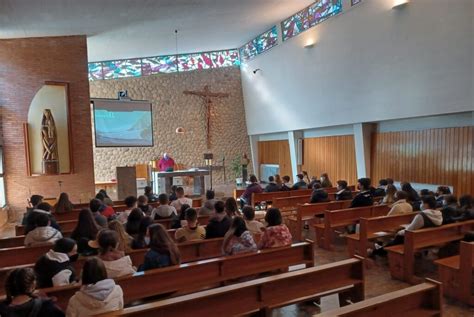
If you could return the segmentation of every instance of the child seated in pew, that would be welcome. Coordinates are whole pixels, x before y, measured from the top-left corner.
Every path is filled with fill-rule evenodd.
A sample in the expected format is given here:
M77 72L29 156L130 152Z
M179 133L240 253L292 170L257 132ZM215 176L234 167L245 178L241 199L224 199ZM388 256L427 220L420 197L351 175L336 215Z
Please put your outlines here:
M329 188L333 187L332 183L329 178L328 173L322 173L320 177L320 181L322 186L322 188ZM311 189L313 187L307 187Z
M50 220L48 215L40 213L35 218L36 228L28 233L25 238L24 243L26 247L31 247L45 245L54 244L54 242L62 238L63 238L62 234L56 229L50 226Z
M176 244L172 240L164 227L161 224L157 223L148 227L150 238L150 245L149 243L150 250L145 254L144 263L139 267L139 271L145 271L180 264L181 258L179 250Z
M232 197L228 197L230 198L227 198L224 204L225 211L229 218L232 218L236 216L241 216L241 214L238 207L236 199Z
M151 216L154 220L170 218L177 217L177 212L175 208L169 205L169 200L167 194L160 194L158 198L160 205L154 209L153 210Z
M70 237L76 241L78 249L78 253L82 255L91 255L96 254L96 250L88 246L89 241L96 239L98 233L102 228L97 223L92 213L89 209L82 209L79 213L78 220L77 224Z
M66 315L57 307L51 299L47 298L42 298L35 294L36 282L36 277L34 271L30 268L18 268L13 270L9 273L5 283L5 287L6 299L0 303L0 316L11 317L9 316L22 317L40 317L44 316L53 317L62 317Z
M329 201L328 194L324 189L320 183L315 183L313 186L313 191L311 196L310 203L316 203L327 202Z
M352 199L352 192L348 187L347 181L343 180L338 180L337 183L337 191L335 195L336 202L337 201L344 200L348 200Z
M135 238L138 234L141 221L144 217L144 215L143 211L139 208L134 208L128 217L126 225L125 224L126 233L133 238Z
M99 249L99 257L103 262L107 272L107 276L110 278L115 278L135 273L136 271L132 264L131 258L122 251L118 249L119 239L117 232L113 230L105 229L100 231L98 235L97 240L89 242L89 246Z
M119 310L124 307L123 292L121 287L115 283L115 281L107 276L107 272L101 259L94 257L86 260L83 267L82 276L82 288L72 296L69 301L66 312L66 317L72 317L91 316L97 314Z
M27 220L29 216L34 209L36 209L37 205L43 202L44 197L40 195L33 195L27 200L28 202L28 207L26 208L26 212L23 216L22 220L22 224L24 227L27 223Z
M360 178L358 181L358 188L360 191L353 199L351 203L350 208L362 207L367 206L372 206L373 204L373 197L371 191L371 182L370 178Z
M137 208L137 204L138 200L135 196L129 196L125 198L124 202L127 208L122 212L118 213L117 220L124 224L127 222L128 217L133 209Z
M148 196L142 195L138 197L138 206L146 216L150 216L153 209L148 203L148 198L146 197Z
M131 244L132 249L143 249L148 247L150 241L148 233L148 227L153 224L153 219L152 221L151 217L147 216L147 217L142 218L139 228L139 232L136 238L132 241L132 246Z
M206 231L205 227L198 224L197 211L192 208L188 208L185 212L185 219L187 224L181 228L177 229L175 233L175 240L179 243L188 241L201 240L205 239L206 235Z
M177 187L176 191L176 195L177 195L176 199L171 202L170 205L171 206L175 208L176 210L180 210L181 206L184 204L186 204L192 206L192 199L185 197L184 187Z
M241 253L252 252L257 251L257 246L252 235L246 226L244 219L240 217L234 217L231 226L229 230L226 234L224 238L223 245L223 253L226 255L232 255Z
M282 180L281 191L290 191L292 187L292 186L290 182L290 177L287 175L286 175L282 177Z
M177 221L172 224L172 229L178 229L183 227L187 225L186 214L186 210L190 208L191 208L191 206L187 204L183 204L179 212L179 222Z
M214 207L215 209L215 215L209 219L209 223L206 227L206 239L217 238L224 237L229 228L230 228L231 220L225 212L225 206L223 201L217 201Z
M266 211L265 220L268 225L265 229L261 239L258 245L258 249L272 248L286 246L291 245L292 241L292 236L288 228L285 224L282 224L282 218L280 210L277 208L271 208Z
M74 205L70 202L68 194L63 192L64 193L61 193L56 204L53 206L54 213L65 213L70 212L74 209Z
M259 235L263 234L264 225L260 222L256 220L255 219L255 211L253 207L249 206L245 206L242 210L242 211L246 225L246 226L252 235Z
M207 190L206 193L206 201L205 201L203 206L201 207L199 211L199 215L209 215L213 213L214 211L214 205L217 201L215 198L215 192L212 190Z
M445 195L443 200L442 203L442 207L441 211L443 218L443 224L448 224L453 223L462 216L463 212L459 209L457 202L457 198L453 195Z
M397 191L394 196L395 201L392 206L387 216L391 216L404 214L413 212L413 208L411 204L407 202L408 195L406 192L402 191Z
M420 206L421 212L416 215L413 219L411 223L404 229L399 231L396 235L394 239L383 246L375 245L375 250L368 250L369 256L373 257L376 255L385 256L387 251L383 248L390 246L398 245L404 243L404 236L406 230L415 230L425 228L441 226L443 221L442 214L439 210L436 210L436 201L435 197L431 196L424 196L421 198L421 202Z
M108 217L106 217L103 213L105 210L105 205L98 199L92 199L89 204L89 208L91 211L94 217L95 222L102 228L106 228L107 226L107 221Z
M90 204L90 208L93 213L97 212L101 214L106 220L110 219L114 219L117 215L114 210L112 206L106 203L106 200L103 195L104 194L98 193L95 198L91 200ZM98 207L92 208L91 203L92 205L92 201L97 201L95 202ZM102 224L98 221L99 225L103 226L102 225Z
M51 212L51 205L47 203L43 202L41 204L40 202L32 212L28 214L27 219L24 221L26 222L25 227L25 234L26 234L36 228L36 223L35 225L36 220L35 219L38 214L46 214L49 218L50 222L50 226L60 231L60 228Z
M388 184L385 188L385 195L383 198L380 202L381 204L392 205L395 201L395 195L397 191L396 187L394 185Z
M125 228L119 221L115 220L109 222L108 227L111 231L112 230L116 232L118 236L118 244L117 249L126 253L130 251L131 250L131 246L133 239L125 230Z
M295 182L291 188L293 190L308 189L308 185L304 180L304 175L302 174L297 174L296 177L297 181Z
M77 251L77 246L75 241L69 238L63 238L56 241L53 248L44 255L39 258L34 267L37 278L37 284L38 288L46 288L56 286L67 285L76 282L76 276L74 268L72 266L72 262L76 261L78 256Z
M460 207L459 208L462 213L460 217L455 220L460 221L469 220L474 219L474 207L473 209L474 204L474 200L472 196L470 195L464 195L460 197L459 202Z

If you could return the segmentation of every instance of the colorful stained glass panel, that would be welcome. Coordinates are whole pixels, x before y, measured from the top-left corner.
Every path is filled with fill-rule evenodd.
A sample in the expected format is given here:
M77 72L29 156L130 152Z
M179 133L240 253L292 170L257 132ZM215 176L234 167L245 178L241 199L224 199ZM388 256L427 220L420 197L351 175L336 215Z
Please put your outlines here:
M212 67L217 68L226 67L239 66L240 64L239 55L237 50L229 50L227 51L222 51L210 52L209 54L210 58L212 61Z
M256 45L258 54L260 54L265 51L270 49L278 44L278 34L276 26L275 26L268 30L269 31L263 33L259 36L256 39Z
M130 77L136 77L141 76L141 59L129 59L123 60L111 61L103 62L103 67L104 79L112 79Z
M208 53L200 53L198 54L184 54L178 56L178 71L181 72L186 71L197 70L208 69L212 67L212 61Z
M95 63L89 63L88 66L88 71L89 81L98 80L104 79L103 78L102 68L102 64L101 62L97 62Z
M306 30L322 22L328 18L342 12L342 0L319 0L314 3L303 10L283 21L281 24L283 36L283 41L293 37Z
M142 75L145 76L161 73L172 73L177 71L176 58L174 54L169 56L161 56L146 58L142 58Z

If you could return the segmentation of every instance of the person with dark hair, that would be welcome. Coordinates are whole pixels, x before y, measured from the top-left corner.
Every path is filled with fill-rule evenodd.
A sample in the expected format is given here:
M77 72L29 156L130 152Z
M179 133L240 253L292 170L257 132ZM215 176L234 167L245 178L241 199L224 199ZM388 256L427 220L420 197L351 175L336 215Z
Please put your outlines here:
M109 206L113 206L113 202L112 200L107 193L105 189L100 189L98 193L99 194L103 196L103 199L100 200L103 201L105 205Z
M369 254L372 257L376 255L386 255L385 247L396 245L404 243L404 239L405 231L408 230L412 231L417 229L433 227L441 226L443 221L442 215L440 211L436 210L436 199L432 196L423 196L421 199L421 207L420 205L421 212L416 215L411 222L404 230L400 230L396 235L394 239L382 247L376 245L375 250L370 250Z
M51 212L51 205L45 202L42 202L37 205L36 206L34 210L30 212L27 216L25 227L25 234L29 234L28 233L36 228L36 216L40 214L44 214L48 216L50 222L50 226L54 228L60 232L60 228Z
M241 208L245 205L250 204L252 195L254 193L259 193L263 192L263 191L260 185L256 176L254 175L250 175L249 179L250 183L247 187L243 194L241 195L240 200Z
M61 232L50 226L50 220L47 214L40 213L35 216L36 228L27 234L24 241L24 245L27 247L39 246L44 245L51 245L55 243L55 242L63 237Z
M89 204L89 208L92 213L93 216L95 221L100 227L105 228L107 225L107 217L103 215L101 211L104 210L104 206L106 206L98 199L92 199Z
M304 175L302 174L297 174L296 176L297 182L295 182L291 188L292 190L307 189L308 187L307 183L304 180Z
M56 241L53 248L44 255L39 258L34 267L37 277L37 285L39 288L43 288L66 285L75 282L76 278L75 271L71 263L77 259L77 246L75 240L68 238L63 238Z
M177 199L177 193L176 193L178 186L174 185L172 185L171 188L171 192L168 197L170 202L171 202Z
M259 249L271 248L280 247L284 246L291 245L292 241L292 236L287 226L282 223L282 218L280 210L277 208L271 208L266 211L265 219L267 226L258 245Z
M153 209L148 203L148 199L147 196L143 195L142 195L138 197L138 207L146 216L150 216Z
M276 192L280 190L280 186L278 184L277 185L273 176L269 176L268 181L269 182L267 186L265 187L264 192Z
M384 197L386 193L386 188L388 184L387 180L385 179L380 179L379 181L379 185L373 192L373 196L376 197Z
M68 194L63 192L64 193L61 193L57 202L54 206L53 211L54 209L54 213L59 213L57 214L71 212L74 208L73 204L70 202Z
M0 316L9 317L40 317L44 316L53 317L64 317L65 315L54 303L51 299L38 297L35 293L36 283L36 275L32 268L17 268L10 271L6 279L5 286L6 299L0 302Z
M174 229L178 229L187 225L186 217L186 213L185 213L187 209L191 208L191 206L186 204L185 204L183 205L182 205L180 210L179 213L179 220L172 224L172 228Z
M224 202L218 201L215 205L215 215L210 219L208 224L206 228L206 239L224 237L229 228L231 223L231 219L227 215L225 212Z
M140 223L139 230L139 231L136 237L132 242L131 247L133 249L140 249L147 248L149 244L148 227L153 224L153 221L151 217L147 216L143 218L142 219Z
M136 238L139 232L139 229L142 218L143 219L144 215L141 209L139 208L134 208L128 217L127 222L125 226L126 231L132 238Z
M411 203L414 209L415 210L419 210L420 202L420 197L416 191L411 185L409 182L403 182L401 185L401 190L407 193L408 197L407 198L407 202Z
M107 271L107 276L110 278L115 278L135 273L135 269L132 264L131 258L122 251L118 250L119 241L119 237L117 232L113 230L105 229L100 231L96 241L92 241L88 244L92 247L99 247L99 258L102 260Z
M128 217L133 209L137 208L137 204L138 200L135 196L129 196L125 198L124 202L127 208L122 212L120 212L117 218L117 220L121 222L122 224L126 224Z
M313 189L315 184L317 184L315 183L321 184L321 182L319 178L318 180L316 176L312 176L310 180L309 181L308 185L308 189ZM307 178L307 174L303 174L306 176ZM304 171L303 173L305 173Z
M158 199L157 195L153 193L152 187L150 186L146 186L144 189L144 195L148 198L148 202L156 202Z
M179 243L189 241L197 240L201 240L205 239L206 235L206 230L204 226L200 226L198 223L197 211L192 208L186 208L185 215L186 225L181 228L177 229L175 233L175 240Z
M343 180L339 180L335 183L337 183L337 191L335 195L335 197L336 201L343 200L348 200L352 199L352 192L348 187L347 181Z
M397 191L395 186L390 184L388 184L385 188L385 195L381 201L382 204L392 205L395 201L395 195Z
M470 220L474 219L474 210L473 206L474 204L474 200L472 196L470 195L464 195L459 198L459 210L461 211L462 215L457 219L455 220L459 221Z
M236 217L234 216L239 216L241 215L237 205L237 201L232 197L230 197L226 199L225 204L225 211L227 215L231 218Z
M291 190L292 185L290 183L290 177L287 175L286 175L282 177L282 182L283 182L281 186L281 191L287 191Z
M160 194L158 198L160 205L154 209L153 209L151 217L155 220L176 217L177 219L177 213L176 209L172 206L169 205L169 200L167 195L165 194Z
M95 253L95 250L89 247L88 244L89 241L96 239L98 232L102 229L96 222L92 213L89 209L82 209L79 214L77 224L75 228L71 234L71 238L77 242L78 249L78 253L85 255L91 255Z
M181 206L181 205L186 204L192 206L192 199L185 197L185 195L183 187L177 187L176 191L176 195L177 195L175 200L171 202L170 206L174 207L176 210L180 210Z
M328 173L322 173L320 177L321 184L322 188L329 188L333 187L332 183L329 178ZM311 188L313 187L308 187Z
M217 201L215 198L215 192L212 190L207 190L206 193L206 200L203 206L200 208L199 213L201 215L209 215L213 213L214 211L214 205Z
M245 206L242 210L243 215L246 225L248 229L253 235L262 234L262 233L264 226L261 222L255 220L255 211L253 207L249 206Z
M443 203L441 211L443 219L443 225L446 224L453 223L462 216L463 212L458 208L457 199L454 195L445 195L443 201Z
M26 209L26 213L23 216L22 220L22 224L24 227L27 223L28 219L33 211L35 208L36 210L37 205L43 202L44 197L40 195L33 195L26 201L28 201L28 205Z
M350 208L369 206L373 205L373 200L370 188L371 186L371 182L370 178L360 178L358 181L358 188L360 191L354 198L351 203Z
M411 204L409 204L406 200L408 196L406 192L402 191L397 191L394 196L395 201L392 205L390 210L387 216L399 215L413 212L413 208Z
M314 203L327 202L329 201L328 193L326 192L320 183L315 183L313 189L312 195L311 196L310 203Z
M257 251L257 246L254 240L252 235L247 228L244 220L240 217L234 217L231 225L229 230L226 234L224 238L223 245L223 253L226 255L232 255L237 254Z
M150 243L150 250L145 254L144 263L140 266L139 271L143 271L180 264L181 258L179 250L176 244L172 240L166 230L162 225L157 223L149 226Z
M279 174L275 174L274 179L276 184L281 188L281 187L283 183L281 176Z
M445 196L447 195L451 195L451 191L449 187L447 186L438 186L436 191L435 196L437 203L437 208L439 208L443 207L443 201Z
M123 291L121 287L116 284L114 280L107 277L107 272L102 260L96 257L85 260L82 272L82 288L72 296L69 301L66 312L66 317L75 317L90 316L122 309L124 306Z

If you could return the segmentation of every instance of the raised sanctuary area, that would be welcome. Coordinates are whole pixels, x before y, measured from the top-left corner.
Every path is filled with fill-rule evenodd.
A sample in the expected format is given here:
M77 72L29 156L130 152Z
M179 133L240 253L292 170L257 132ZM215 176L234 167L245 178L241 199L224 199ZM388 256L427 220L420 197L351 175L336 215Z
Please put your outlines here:
M0 0L0 316L9 316L400 316L474 316L474 0L212 0L192 1Z

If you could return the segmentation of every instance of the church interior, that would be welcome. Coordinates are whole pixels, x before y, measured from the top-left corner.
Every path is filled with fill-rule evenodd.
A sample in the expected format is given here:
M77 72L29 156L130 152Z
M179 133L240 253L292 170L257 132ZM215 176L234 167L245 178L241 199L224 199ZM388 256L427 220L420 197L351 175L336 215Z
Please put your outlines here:
M0 0L0 316L9 316L347 316L474 316L474 0L178 0L148 1Z

